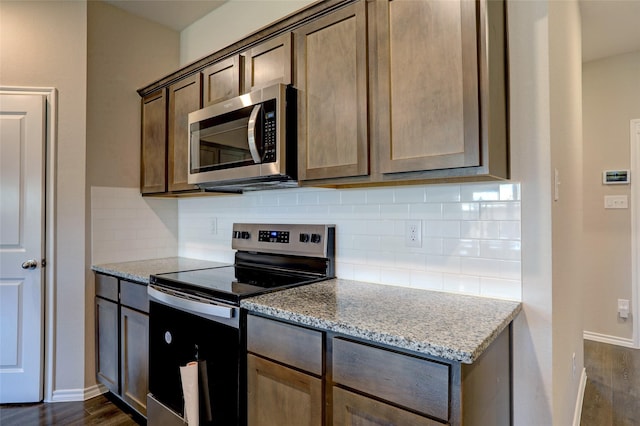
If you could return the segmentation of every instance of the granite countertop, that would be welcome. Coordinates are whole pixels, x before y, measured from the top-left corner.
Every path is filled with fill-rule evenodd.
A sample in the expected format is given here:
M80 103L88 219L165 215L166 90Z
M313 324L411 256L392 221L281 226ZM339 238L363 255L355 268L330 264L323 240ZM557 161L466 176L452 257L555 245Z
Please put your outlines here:
M509 324L521 310L521 302L494 299L337 279L266 294L243 300L241 306L251 311L309 326L368 340L374 342L463 363L473 363L490 344Z
M183 271L225 266L230 264L218 262L178 257L165 258L115 263L92 265L91 269L96 272L112 275L120 278L148 284L150 275L155 274Z

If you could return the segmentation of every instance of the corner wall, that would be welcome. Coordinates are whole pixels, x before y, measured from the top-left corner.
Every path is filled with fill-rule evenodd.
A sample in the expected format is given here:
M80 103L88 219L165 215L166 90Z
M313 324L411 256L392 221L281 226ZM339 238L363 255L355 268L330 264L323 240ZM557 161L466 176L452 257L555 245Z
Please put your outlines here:
M551 163L552 181L554 170L558 171L559 191L552 204L553 300L553 425L573 425L575 406L583 401L577 401L580 390L584 362L583 358L583 294L584 274L582 204L582 44L580 11L577 0L549 1L549 34Z

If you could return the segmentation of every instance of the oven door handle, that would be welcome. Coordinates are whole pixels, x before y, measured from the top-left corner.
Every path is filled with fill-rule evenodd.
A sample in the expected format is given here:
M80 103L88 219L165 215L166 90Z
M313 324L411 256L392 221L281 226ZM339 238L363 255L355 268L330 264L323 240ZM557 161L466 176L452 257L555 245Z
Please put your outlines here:
M205 303L186 299L168 294L149 286L147 290L150 297L166 305L192 312L192 313L208 315L228 319L233 318L236 310L234 307L223 306L210 303Z

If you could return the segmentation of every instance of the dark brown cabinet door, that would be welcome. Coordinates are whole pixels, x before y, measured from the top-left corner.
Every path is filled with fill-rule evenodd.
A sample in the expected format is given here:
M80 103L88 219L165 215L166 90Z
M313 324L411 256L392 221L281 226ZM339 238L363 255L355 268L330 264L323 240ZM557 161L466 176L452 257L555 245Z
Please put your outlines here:
M322 410L322 383L320 379L249 354L247 358L248 405L247 410L249 426L297 426L301 425L318 426L323 425Z
M368 426L391 425L434 426L443 424L387 404L335 387L333 389L333 426Z
M220 61L219 61L208 67L202 71L203 84L203 106L209 106L240 95L241 91L240 85L242 81L240 77L242 69L241 58L239 54Z
M188 172L189 168L188 161L189 139L188 114L201 108L201 74L196 74L185 78L169 87L168 135L168 191L183 191L196 189L195 185L188 184Z
M246 93L278 83L287 84L292 83L292 33L288 33L266 41L252 48L243 54L244 60L244 92Z
M160 89L146 96L142 100L141 171L141 194L161 193L166 191L166 114L167 100L165 89Z
M146 398L148 391L148 315L135 311L122 305L120 318L121 334L121 382L122 386L121 395L124 401L141 413L146 416Z
M96 370L97 380L108 388L113 393L118 394L119 390L119 355L118 324L119 319L118 308L118 304L98 297L95 298L96 320Z
M378 59L377 116L379 157L381 172L387 173L480 166L480 120L478 78L477 2L473 0L437 1L392 0L376 2L377 46Z
M295 83L298 89L298 123L299 179L305 180L368 175L367 76L367 29L366 2L358 2L308 24L296 30L294 39L297 53Z

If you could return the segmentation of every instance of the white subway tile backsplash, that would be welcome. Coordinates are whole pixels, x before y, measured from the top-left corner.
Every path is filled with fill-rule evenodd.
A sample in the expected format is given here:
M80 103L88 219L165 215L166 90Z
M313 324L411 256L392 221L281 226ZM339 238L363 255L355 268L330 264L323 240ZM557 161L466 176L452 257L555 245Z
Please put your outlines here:
M462 221L460 227L460 235L462 238L483 239L498 239L500 235L500 223L497 221Z
M394 187L394 203L421 203L425 201L425 197L426 191L424 186L409 186L405 187Z
M442 206L442 215L443 219L448 220L475 220L479 219L479 203L444 203Z
M431 185L426 187L426 201L430 203L435 202L457 202L461 200L461 185L446 184L448 185Z
M443 217L443 205L440 203L421 203L419 204L409 204L409 218L413 219L432 220L441 220Z
M443 290L443 274L438 272L426 272L411 270L411 276L410 287L428 290L435 290L439 291Z
M446 291L478 295L480 291L480 277L457 274L443 274L443 289Z
M491 183L487 184L476 184L466 185L461 187L461 194L460 201L466 202L475 201L496 201L500 200L500 185L497 183Z
M520 185L516 183L476 183L343 189L307 188L254 192L245 194L178 199L141 198L136 188L92 188L92 231L94 263L135 260L153 257L182 256L226 262L232 262L231 231L234 222L332 223L336 225L336 275L343 278L428 289L516 299L520 297L521 264L520 241ZM422 221L422 247L407 247L405 240L406 223L409 219ZM213 218L216 222L216 232L212 233L210 224Z
M431 220L426 220L426 230L424 233L425 236L430 237L455 238L459 238L461 235L461 222L459 221L443 220L439 221Z
M520 220L520 202L515 201L513 202L482 202L480 205L480 220Z
M408 219L410 206L407 204L399 203L401 204L384 204L380 205L380 217L384 219Z
M508 280L480 277L480 295L490 297L514 300L521 300L521 284L519 280Z

